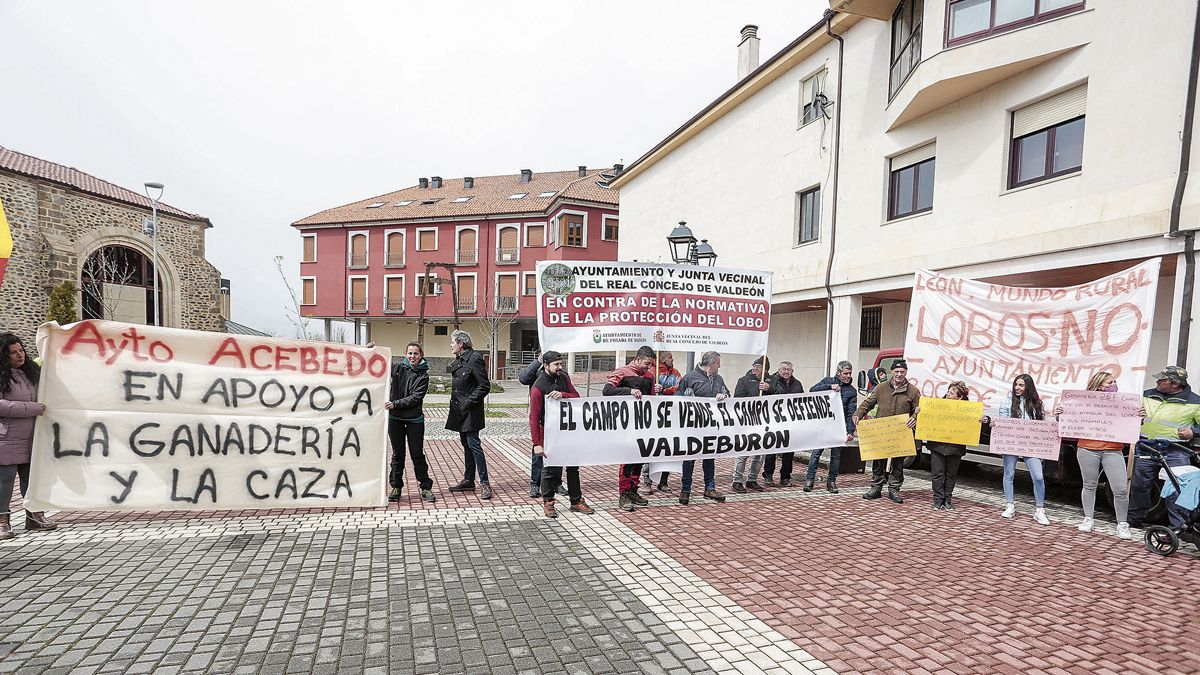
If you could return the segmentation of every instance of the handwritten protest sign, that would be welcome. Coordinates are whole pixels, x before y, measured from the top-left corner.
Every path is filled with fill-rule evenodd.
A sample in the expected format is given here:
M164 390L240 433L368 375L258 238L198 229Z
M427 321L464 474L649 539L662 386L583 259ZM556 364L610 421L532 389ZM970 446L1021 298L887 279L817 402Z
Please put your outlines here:
M922 397L920 401L920 412L917 419L916 434L917 439L965 445L979 445L981 429L980 421L983 413L983 403L941 398Z
M537 264L538 321L540 345L560 351L625 350L647 345L660 349L691 351L714 350L727 353L764 354L767 348L773 276L768 272L676 265L623 262L542 261Z
M114 510L223 509L384 505L385 413L390 350L171 329L103 321L86 321L63 327L50 323L38 329L38 346L45 358L40 385L40 399L48 409L37 421L33 451L29 509Z
M1058 423L1052 420L1034 420L993 416L989 450L993 454L1022 456L1057 461L1060 455L1061 439L1058 432Z
M554 400L548 398L545 420L545 463L549 466L572 466L673 461L768 454L845 445L844 411L834 391L805 394L728 399L719 402L712 398L643 396L639 401L629 397L596 397Z
M912 431L907 425L909 415L894 415L885 417L860 420L857 429L860 458L864 461L916 455L916 449Z
M1113 373L1123 391L1141 391L1149 353L1160 260L1155 258L1123 271L1083 285L1058 288L1013 287L916 270L904 352L909 366L908 375L925 396L941 396L947 381L963 380L977 400L990 400L1008 393L1015 375L1026 373L1032 376L1048 410L1055 406L1063 389L1079 387L1098 371Z
M1058 421L1058 434L1063 437L1129 443L1135 443L1139 437L1141 424L1140 410L1142 405L1140 395L1133 393L1069 390L1063 392L1061 402L1063 409Z

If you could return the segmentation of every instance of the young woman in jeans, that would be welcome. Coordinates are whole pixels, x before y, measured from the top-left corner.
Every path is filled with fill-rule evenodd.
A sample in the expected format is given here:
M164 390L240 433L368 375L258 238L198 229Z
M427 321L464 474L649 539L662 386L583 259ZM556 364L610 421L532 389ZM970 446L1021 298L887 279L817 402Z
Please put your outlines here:
M1077 450L1077 459L1083 482L1081 499L1085 518L1077 528L1085 533L1094 529L1094 510L1099 477L1102 470L1107 475L1109 484L1113 492L1114 507L1118 524L1118 536L1123 539L1132 539L1127 518L1129 503L1125 461L1123 455L1124 443L1086 439L1078 439ZM1098 372L1089 380L1087 391L1117 392L1116 379L1108 372ZM1062 409L1060 404L1054 411L1056 416L1061 415Z
M1005 518L1013 518L1016 512L1013 487L1017 463L1019 459L1024 461L1032 479L1036 507L1034 519L1040 524L1049 526L1050 522L1044 511L1045 495L1045 483L1042 462L1039 458L1009 455L1003 455L1003 488L1007 505L1001 515ZM1038 394L1032 377L1027 374L1020 374L1013 381L1011 396L999 406L998 416L1025 419L1044 420L1043 404ZM991 418L985 418L985 423L990 424Z

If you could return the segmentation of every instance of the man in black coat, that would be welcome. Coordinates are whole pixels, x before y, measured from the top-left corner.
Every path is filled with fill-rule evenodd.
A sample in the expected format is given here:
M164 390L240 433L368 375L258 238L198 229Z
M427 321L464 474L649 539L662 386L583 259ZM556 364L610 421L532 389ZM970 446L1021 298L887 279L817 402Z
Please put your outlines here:
M481 488L480 498L487 500L493 496L488 477L486 462L479 433L485 426L484 400L490 392L490 382L483 356L473 349L471 336L461 329L451 333L451 348L456 358L447 368L452 376L449 411L445 429L459 432L460 440L464 450L464 461L465 467L463 480L448 489L452 492L474 491L475 487L475 474L478 469Z

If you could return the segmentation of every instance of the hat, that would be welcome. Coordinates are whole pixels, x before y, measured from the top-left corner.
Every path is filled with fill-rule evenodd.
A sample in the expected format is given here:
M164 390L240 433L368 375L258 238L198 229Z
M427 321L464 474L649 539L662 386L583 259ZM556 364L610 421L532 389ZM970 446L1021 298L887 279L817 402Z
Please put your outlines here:
M899 359L892 363L891 368L893 370L900 368L903 368L907 370L907 362L903 359Z
M1166 366L1158 373L1153 376L1155 380L1168 379L1176 382L1182 384L1187 382L1188 375L1186 370L1179 366Z
M764 365L764 361L766 361L766 366L769 370L769 359L765 357L760 357L754 361L752 365L759 366Z
M563 359L563 355L559 352L551 350L548 350L541 355L541 360L543 364L549 364Z

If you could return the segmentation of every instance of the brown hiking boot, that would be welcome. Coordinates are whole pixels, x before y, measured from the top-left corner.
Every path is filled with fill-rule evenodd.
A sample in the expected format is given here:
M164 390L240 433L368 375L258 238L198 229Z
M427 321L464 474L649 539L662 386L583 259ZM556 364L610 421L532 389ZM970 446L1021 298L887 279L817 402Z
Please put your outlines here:
M594 508L587 504L585 500L582 497L579 501L571 505L569 509L571 511L589 515L594 514L595 512Z
M494 493L490 485L485 483L481 487L480 499L485 500L489 500L493 498Z
M636 510L636 507L629 497L628 491L620 492L619 505L619 509L629 512Z
M7 514L0 514L0 540L4 540L14 538L15 536L10 524L10 515L6 513Z
M725 496L720 494L714 489L712 490L704 490L703 496L707 499L713 500L718 503L724 503L726 500Z
M551 499L543 502L543 508L545 516L551 518L557 518L558 516L555 505L555 500Z
M47 531L57 529L58 525L45 517L44 512L32 512L26 511L26 515L25 530L40 530Z

